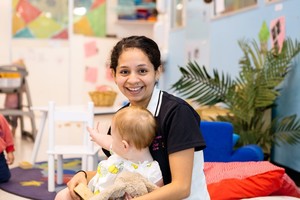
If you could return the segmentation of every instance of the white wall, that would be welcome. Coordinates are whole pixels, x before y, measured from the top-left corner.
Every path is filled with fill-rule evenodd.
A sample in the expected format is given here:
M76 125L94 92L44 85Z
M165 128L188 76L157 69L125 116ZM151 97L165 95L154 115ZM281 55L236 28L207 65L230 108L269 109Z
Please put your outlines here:
M67 41L59 40L54 40L20 39L12 41L12 54L13 60L23 59L26 65L29 74L26 78L29 84L33 105L37 106L46 105L49 100L55 101L59 104L81 104L87 102L90 98L87 92L95 90L96 86L99 85L105 84L115 88L114 82L108 81L106 78L106 70L105 66L111 50L117 39L94 38L81 36L74 36L71 43ZM87 66L90 67L96 67L98 70L98 77L97 82L91 83L85 80L85 71ZM99 52L95 56L86 57L84 46L86 42L95 42ZM118 99L122 98L120 94ZM121 100L115 103L120 103Z
M105 75L105 64L113 45L119 40L115 38L94 38L75 35L71 37L71 41L65 40L58 40L18 39L14 39L10 42L11 33L7 27L9 27L10 17L9 9L10 5L9 0L2 0L0 6L0 11L1 17L6 18L5 23L0 23L0 44L4 43L5 48L0 55L4 57L5 64L9 64L12 61L23 59L27 67L29 73L27 80L29 84L32 100L34 106L45 105L49 100L53 100L60 104L79 104L89 100L88 92L94 89L96 85L103 84L108 84L114 88L115 84L106 80ZM202 28L201 33L205 32L209 21L205 21L203 13L208 11L208 7L203 5L203 2L198 3L198 0L187 1L188 14L187 15L188 21L186 30L183 28L174 30L170 30L170 1L166 1L165 8L165 12L161 15L162 21L160 28L155 36L152 30L155 24L135 24L117 23L115 11L117 0L107 1L107 30L108 34L120 37L136 34L140 35L144 34L158 41L164 56L167 60L165 64L165 71L159 83L161 88L165 90L169 90L171 85L177 81L180 76L178 66L182 66L186 64L187 60L187 51L191 50L199 44L200 46L201 56L199 62L205 64L209 61L209 44L205 41L208 34L202 34L199 36L197 27L192 24L189 20L202 22L196 25ZM85 66L98 67L98 80L96 84L85 82ZM84 44L90 41L96 41L99 51L97 55L89 58L84 56ZM120 104L125 98L119 93L116 104ZM197 9L201 10L201 14L197 15Z
M12 60L24 59L23 60L29 73L26 79L29 85L30 92L33 105L47 105L48 100L53 100L61 104L68 103L69 87L69 77L68 79L69 70L68 66L69 64L68 43L65 41L59 41L28 39L19 39L12 41Z
M161 88L172 93L173 91L170 90L172 85L181 78L181 74L179 70L179 66L184 66L190 61L197 61L201 65L209 66L210 48L209 34L210 32L210 4L206 4L202 1L194 0L185 1L186 5L186 12L184 17L186 18L186 25L182 28L172 29L168 30L167 57L165 65L165 72L163 75L163 82ZM197 57L193 56L196 49L200 50L199 51L199 55ZM171 10L168 10L169 15L171 15Z
M8 19L11 19L11 9L6 9L11 7L11 4L12 0L1 0L0 3L0 17L1 21L0 26L0 65L4 65L10 63L10 48L11 44L10 43L11 33L10 29L11 30L10 20Z
M268 25L275 19L284 16L285 18L285 32L286 36L299 41L300 23L300 15L299 10L300 4L300 0L276 1L273 3L267 3L263 0L258 0L258 7L256 7L247 11L229 16L216 19L211 21L211 30L210 39L211 51L210 59L211 69L215 68L229 74L234 77L239 73L239 60L243 55L241 50L238 44L238 40L242 39L246 39L250 40L254 39L258 42L258 34L264 20ZM292 70L282 86L281 94L276 103L277 107L272 111L274 117L280 117L296 114L300 116L299 76L300 77L299 55L294 63ZM288 167L296 171L300 172L300 143L293 145L283 144L278 146L274 146L272 161ZM269 41L269 46L271 45Z
M84 103L90 99L88 92L94 90L97 85L109 85L115 90L115 83L106 79L106 70L105 66L111 50L118 39L112 38L98 38L86 37L79 35L72 35L70 40L31 39L11 39L11 0L0 0L0 18L3 19L0 24L0 65L7 65L19 59L23 59L29 74L26 78L29 85L33 106L46 105L49 100L53 100L60 104L80 104ZM110 22L107 26L108 33L114 35L117 31L114 26L116 18L114 11L117 1L107 1L108 16L107 17ZM97 82L91 83L85 80L85 71L86 67L96 67L98 71L98 77ZM84 44L91 41L95 42L99 53L89 57L85 56ZM116 104L120 104L125 99L121 94L117 96ZM3 94L0 98L3 102Z

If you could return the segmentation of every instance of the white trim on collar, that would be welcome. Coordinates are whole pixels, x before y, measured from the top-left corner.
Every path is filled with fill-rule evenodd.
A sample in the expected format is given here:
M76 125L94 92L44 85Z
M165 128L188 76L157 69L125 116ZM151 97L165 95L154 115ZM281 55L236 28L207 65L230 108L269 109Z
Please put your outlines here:
M150 101L147 107L148 110L152 113L154 117L158 116L159 113L162 100L162 96L163 92L159 89L156 87L154 87Z

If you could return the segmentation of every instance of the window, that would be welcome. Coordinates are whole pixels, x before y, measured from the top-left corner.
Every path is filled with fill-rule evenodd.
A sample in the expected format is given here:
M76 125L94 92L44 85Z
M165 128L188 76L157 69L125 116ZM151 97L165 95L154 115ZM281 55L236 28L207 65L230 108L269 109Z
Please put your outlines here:
M215 0L214 3L214 16L219 16L224 15L231 14L235 12L241 11L244 9L250 8L257 5L257 0Z
M266 3L273 3L283 1L281 0L265 0Z
M172 0L171 3L171 28L174 29L179 28L184 26L184 12L183 7L184 9L184 4L183 0Z

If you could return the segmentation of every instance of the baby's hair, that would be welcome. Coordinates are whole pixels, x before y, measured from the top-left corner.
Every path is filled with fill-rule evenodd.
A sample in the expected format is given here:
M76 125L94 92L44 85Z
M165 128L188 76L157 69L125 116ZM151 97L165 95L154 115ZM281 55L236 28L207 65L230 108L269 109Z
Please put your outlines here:
M146 109L142 107L134 106L130 106L122 109L118 111L115 115L113 119L114 126L117 128L122 139L126 140L130 144L134 145L137 149L141 150L141 149L149 147L153 140L155 136L156 130L156 122L151 112Z

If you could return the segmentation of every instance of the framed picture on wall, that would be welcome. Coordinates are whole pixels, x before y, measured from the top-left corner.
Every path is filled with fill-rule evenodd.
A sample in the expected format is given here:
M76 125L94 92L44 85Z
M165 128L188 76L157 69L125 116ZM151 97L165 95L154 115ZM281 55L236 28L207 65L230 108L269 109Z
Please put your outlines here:
M41 39L54 38L67 39L68 37L67 26L68 28L68 0L50 0L46 1L34 0L29 0L25 1L13 1L12 22L12 38L36 38Z
M213 2L213 13L214 17L222 16L244 11L257 6L257 1L259 0L216 0L214 1Z
M49 39L69 39L68 27L69 21L73 22L73 33L88 36L105 37L106 33L106 0L25 0L13 1L12 8L13 6L12 19L12 37L15 38ZM73 19L70 20L69 9L72 9L73 13ZM71 1L74 4L70 4Z
M283 1L281 0L265 0L266 3L273 3Z

